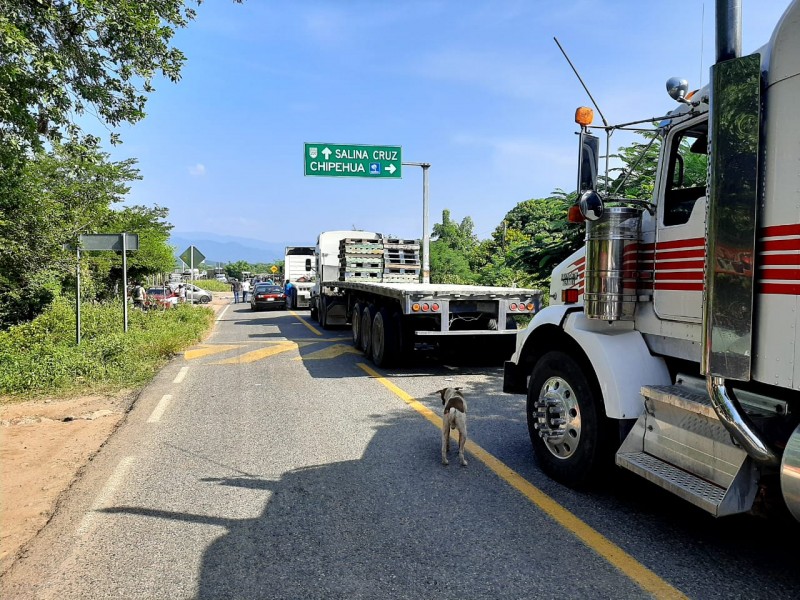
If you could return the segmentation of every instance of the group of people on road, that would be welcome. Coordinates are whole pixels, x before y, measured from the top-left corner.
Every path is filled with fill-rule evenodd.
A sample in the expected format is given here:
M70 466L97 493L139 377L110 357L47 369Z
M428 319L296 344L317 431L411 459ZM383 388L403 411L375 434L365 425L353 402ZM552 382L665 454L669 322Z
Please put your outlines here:
M251 290L251 285L250 280L246 279L242 281L234 278L231 283L232 290L234 295L234 303L240 303L240 293L242 297L241 301L246 303L248 300L248 295Z

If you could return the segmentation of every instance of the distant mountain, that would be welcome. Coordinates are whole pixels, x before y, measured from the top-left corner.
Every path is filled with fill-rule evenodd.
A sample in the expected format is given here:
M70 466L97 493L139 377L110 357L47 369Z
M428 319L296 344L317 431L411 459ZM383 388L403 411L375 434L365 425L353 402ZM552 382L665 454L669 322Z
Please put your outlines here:
M279 260L283 260L285 247L291 245L313 245L313 242L266 242L261 240L203 232L180 232L171 234L169 243L176 247L176 257L181 254L193 244L206 258L207 265L219 262L229 263L241 260L251 263L269 263Z

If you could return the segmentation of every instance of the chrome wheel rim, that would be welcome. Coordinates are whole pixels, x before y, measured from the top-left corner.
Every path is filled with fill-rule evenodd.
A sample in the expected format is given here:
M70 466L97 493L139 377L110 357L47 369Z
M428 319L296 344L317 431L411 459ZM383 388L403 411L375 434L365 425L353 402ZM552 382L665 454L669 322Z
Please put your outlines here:
M572 456L577 449L580 442L581 432L581 416L576 394L568 382L560 377L551 377L544 382L535 405L533 414L534 426L547 449L557 458L566 459Z

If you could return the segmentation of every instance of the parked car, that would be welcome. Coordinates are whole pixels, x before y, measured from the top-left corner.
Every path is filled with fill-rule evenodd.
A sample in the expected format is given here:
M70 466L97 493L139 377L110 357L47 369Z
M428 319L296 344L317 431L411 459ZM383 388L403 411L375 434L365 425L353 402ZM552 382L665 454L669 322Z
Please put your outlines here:
M176 306L178 303L178 296L168 287L151 287L146 290L147 299L146 303L148 307L170 308Z
M186 283L184 286L186 290L186 302L197 302L202 304L209 303L213 297L211 292L192 284Z
M258 283L251 291L251 297L250 304L253 311L265 308L271 308L286 309L286 297L282 287L272 284Z
M222 274L217 274L215 277L216 280L225 283L227 283L228 279L226 275Z

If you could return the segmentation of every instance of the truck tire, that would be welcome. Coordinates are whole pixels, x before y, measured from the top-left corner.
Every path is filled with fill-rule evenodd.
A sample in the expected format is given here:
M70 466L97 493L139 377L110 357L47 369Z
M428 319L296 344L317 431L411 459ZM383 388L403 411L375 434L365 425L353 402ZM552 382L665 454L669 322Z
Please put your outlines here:
M396 325L397 321L391 318L386 308L382 308L375 313L372 325L371 356L374 364L379 367L387 367L394 363L399 352L399 336L396 330Z
M353 344L356 348L360 348L361 341L360 337L361 331L361 321L363 308L361 303L356 303L353 307L351 314L351 322L352 340Z
M326 301L324 297L320 297L319 317L319 321L320 325L323 329L328 329L327 314L327 310L328 306Z
M613 422L606 417L600 390L593 372L587 373L582 366L566 353L559 351L551 351L543 356L535 365L529 384L526 411L530 439L539 465L546 474L558 482L571 487L580 487L595 482L613 463Z
M368 304L361 312L360 348L368 358L371 352L372 332L372 324L375 312L374 306Z

